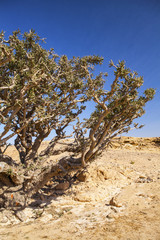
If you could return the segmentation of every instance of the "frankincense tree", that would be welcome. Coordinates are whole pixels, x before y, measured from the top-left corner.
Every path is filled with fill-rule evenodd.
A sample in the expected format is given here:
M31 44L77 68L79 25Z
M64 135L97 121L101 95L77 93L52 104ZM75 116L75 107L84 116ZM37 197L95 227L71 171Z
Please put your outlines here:
M129 131L134 120L144 114L144 108L146 103L154 97L155 92L152 88L145 90L144 94L139 96L138 90L143 84L143 78L138 76L138 74L125 67L124 60L115 65L112 60L109 66L114 68L114 73L115 77L110 89L106 91L104 88L106 73L95 76L94 71L96 65L102 64L104 58L97 56L74 57L69 60L66 55L60 56L54 53L53 49L45 50L42 46L44 41L32 30L23 34L18 30L11 35L8 40L5 40L4 31L0 35L0 123L2 126L2 130L0 134L0 183L2 188L4 188L0 195L0 205L4 207L24 207L31 196L39 190L54 176L60 176L64 177L72 171L84 167L88 161L91 161L111 140L115 136ZM78 121L74 128L75 143L74 141L68 150L74 153L65 158L60 159L57 163L50 161L50 163L44 164L47 159L48 155L54 154L54 148L57 142L66 137L65 130L85 110L85 105L87 101L93 101L97 104L95 110L88 119L81 123ZM15 146L19 153L20 163L15 163L12 158L5 155L3 150L7 144L7 141L15 135ZM42 142L54 130L55 136L51 141L47 149L38 155L37 153ZM14 190L14 196L10 200L10 195ZM135 128L141 127L134 123Z

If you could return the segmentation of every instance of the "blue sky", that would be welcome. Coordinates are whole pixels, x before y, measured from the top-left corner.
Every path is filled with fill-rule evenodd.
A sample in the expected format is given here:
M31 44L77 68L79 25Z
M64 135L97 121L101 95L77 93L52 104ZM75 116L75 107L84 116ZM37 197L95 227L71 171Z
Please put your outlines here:
M131 131L128 136L149 137L160 136L160 1L158 0L78 0L13 0L0 0L0 30L6 31L6 36L10 35L13 31L19 28L22 32L27 31L32 28L42 37L46 37L46 48L54 48L56 53L60 55L65 54L70 58L73 56L95 55L99 55L105 58L103 67L101 67L101 71L106 71L110 73L110 69L108 69L108 63L111 58L116 64L118 60L125 60L128 67L136 71L144 77L144 85L142 91L146 88L151 87L156 88L157 92L153 101L147 104L146 109L146 114L137 121L146 125L140 130ZM108 77L107 87L112 82L113 78Z

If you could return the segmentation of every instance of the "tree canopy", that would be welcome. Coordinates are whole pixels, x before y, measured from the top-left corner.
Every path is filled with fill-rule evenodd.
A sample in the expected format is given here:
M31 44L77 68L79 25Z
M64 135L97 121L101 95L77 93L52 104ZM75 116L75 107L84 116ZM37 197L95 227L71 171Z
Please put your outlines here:
M46 150L41 155L41 157L47 155L59 140L66 137L65 132L66 127L71 123L77 121L74 127L73 133L75 138L76 145L73 144L76 149L77 153L81 152L81 156L71 161L75 163L80 163L83 168L89 161L109 143L112 138L120 134L128 132L134 124L135 129L141 127L133 121L142 116L145 112L144 108L147 102L153 99L155 92L152 88L145 90L143 94L139 96L139 89L143 84L143 78L125 66L125 61L120 61L116 66L111 59L109 66L113 68L115 77L110 89L105 90L104 85L107 73L100 73L95 76L95 66L103 63L103 58L98 56L73 57L72 59L68 59L66 55L58 56L53 49L47 50L43 48L44 41L32 30L23 34L18 30L11 35L7 41L3 31L0 35L0 123L3 127L0 136L1 159L0 159L1 169L9 169L6 164L5 166L1 162L5 162L4 154L2 149L10 138L14 136L16 137L14 144L18 151L23 168L26 176L31 174L26 172L29 166L34 165L30 180L32 183L30 190L23 189L23 192L27 191L32 193L37 191L45 184L47 180L53 176L58 169L54 166L46 167L46 172L37 172L39 178L35 178L37 169L36 162L40 163L37 153L42 141L54 130L55 136ZM96 106L94 111L89 118L80 122L78 116L85 110L87 101L94 101ZM14 178L9 178L13 185L28 184L28 179L22 173L22 180L15 180L17 175L14 171ZM7 185L5 171L1 170L1 182ZM68 166L62 173L68 172ZM64 169L66 165L63 163L61 167Z

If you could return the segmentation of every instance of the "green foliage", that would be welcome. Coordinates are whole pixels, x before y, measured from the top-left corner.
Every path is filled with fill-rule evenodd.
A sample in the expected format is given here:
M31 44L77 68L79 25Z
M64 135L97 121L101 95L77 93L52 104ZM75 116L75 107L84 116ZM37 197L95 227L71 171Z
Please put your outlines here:
M104 125L109 127L109 130L107 134L109 136L117 131L120 133L127 132L130 130L130 126L135 118L141 117L145 113L144 108L145 105L148 101L153 99L155 92L155 90L151 88L146 90L142 96L139 96L138 90L143 84L143 78L138 76L139 75L135 72L132 73L130 69L126 68L124 61L120 62L115 66L112 60L109 65L117 70L114 71L115 76L115 80L111 87L111 90L106 93L104 91L100 98L102 105L95 99L96 103L97 101L96 110L92 114L85 125L88 129L93 128L98 120L102 113L107 109L107 113L97 130L98 135L100 133L100 129L104 130Z
M73 57L70 61L65 55L60 57L55 53L53 49L47 50L43 48L41 43L44 43L44 39L42 39L32 30L23 34L19 30L14 32L6 42L3 31L0 35L0 123L4 125L4 129L0 136L0 146L4 145L10 137L17 135L15 143L21 157L25 159L27 156L34 158L42 140L48 136L53 129L59 138L63 138L65 134L64 130L70 123L75 120L78 116L85 108L85 101L94 100L97 104L95 111L91 114L90 118L84 123L82 127L78 126L78 131L75 127L75 132L79 138L78 142L84 145L85 139L82 133L87 131L82 128L90 129L90 133L88 141L91 145L90 153L94 148L101 147L109 139L118 134L129 131L133 120L143 115L145 104L152 99L155 93L155 89L147 89L142 96L139 96L138 91L143 84L143 78L136 73L125 67L125 62L121 61L115 66L112 60L109 66L114 68L115 79L113 82L109 91L104 90L105 77L108 73L100 74L94 77L94 69L96 65L103 63L103 58L98 56ZM8 133L11 129L12 133ZM136 129L139 126L135 125Z
M114 137L123 133L127 133L131 128L132 123L135 128L140 128L144 126L142 125L140 126L132 121L142 116L145 112L144 107L147 102L153 99L155 92L154 88L147 89L141 97L138 91L143 84L143 78L136 73L125 67L125 62L121 61L115 66L112 60L110 63L110 67L114 67L116 69L114 71L115 79L112 84L110 91L106 92L105 90L102 91L100 96L95 92L93 95L94 101L97 103L95 111L91 114L90 118L85 121L83 127L90 130L89 139L89 149L85 156L85 160L88 160L105 147L110 141Z
M93 97L89 93L89 81L93 83L97 89L101 87L100 79L89 79L90 75L95 65L102 63L102 58L96 56L92 56L80 58L74 58L70 60L65 55L60 57L54 53L53 49L45 50L40 43L44 41L32 30L23 34L22 35L19 30L16 31L10 36L8 41L5 41L3 31L0 35L0 90L0 123L4 124L5 128L0 137L0 145L3 145L11 137L17 134L16 144L19 150L25 148L26 153L25 155L29 153L31 149L36 148L43 139L48 136L53 129L60 135L64 135L63 131L85 108L84 103ZM6 137L6 133L7 135L10 129L12 133ZM32 141L34 136L36 139L34 143Z

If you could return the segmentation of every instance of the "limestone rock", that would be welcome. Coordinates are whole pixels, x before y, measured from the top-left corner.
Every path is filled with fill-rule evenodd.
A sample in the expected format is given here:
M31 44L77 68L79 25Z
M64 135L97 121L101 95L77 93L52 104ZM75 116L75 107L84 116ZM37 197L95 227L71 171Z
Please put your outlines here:
M87 171L82 171L77 175L77 179L81 182L85 182L88 176L89 175Z
M60 183L53 188L56 190L63 191L67 190L70 186L70 184L67 180L66 182Z
M91 202L92 201L92 197L89 195L85 193L78 193L80 194L76 194L76 196L74 198L75 201L84 202Z

